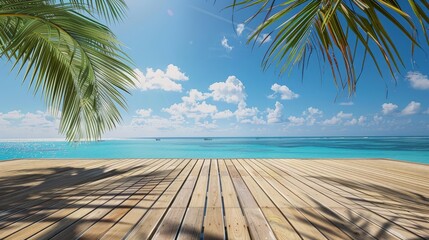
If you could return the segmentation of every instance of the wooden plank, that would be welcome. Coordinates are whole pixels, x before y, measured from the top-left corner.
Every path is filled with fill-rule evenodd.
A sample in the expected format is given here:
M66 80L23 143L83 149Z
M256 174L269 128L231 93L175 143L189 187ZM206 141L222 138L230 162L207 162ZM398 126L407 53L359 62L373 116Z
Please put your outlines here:
M218 164L222 189L222 196L224 205L225 219L225 227L226 225L228 239L250 239L250 237L247 224L239 203L232 181L225 164L224 160L218 160Z
M201 239L202 235L202 220L204 216L204 208L198 207L196 208L187 208L185 217L179 232L177 239L180 240L196 240Z
M96 163L91 167L87 168L71 167L68 168L73 168L60 173L54 174L50 174L42 181L35 182L35 185L20 191L15 191L9 195L4 195L5 199L0 204L0 209L6 209L11 210L11 208L28 208L30 203L22 204L24 205L19 204L21 200L25 198L30 199L32 198L37 199L43 196L51 194L56 192L56 190L62 190L62 187L67 186L71 186L76 185L83 182L87 179L94 177L103 173L102 171L94 171L94 169L98 169L107 168L116 164L117 164L117 161L107 162ZM75 177L79 174L79 178ZM112 171L116 168L111 168Z
M175 239L176 236L179 230L191 197L199 174L201 170L204 160L198 160L198 161L180 190L175 199L154 235L154 239Z
M230 160L226 160L225 163L229 173L238 197L239 202L246 220L249 227L249 231L251 238L256 239L275 239L275 235L268 222L258 205L254 197L247 187L240 174L236 168Z
M122 160L124 161L107 161L102 167L104 171L89 169L90 174L86 174L74 175L68 178L74 179L78 178L81 183L70 182L67 178L57 182L63 183L60 187L52 189L53 190L38 193L33 196L23 196L19 199L15 199L11 205L7 205L7 210L0 213L0 223L2 226L6 226L16 222L23 222L26 218L35 216L36 215L41 216L46 215L38 210L47 208L50 210L54 208L59 208L64 207L64 203L71 201L70 194L80 195L79 191L75 191L78 189L85 188L91 185L99 189L99 183L110 179L110 176L116 174L123 169L130 166L138 160L130 161ZM95 168L101 169L100 165ZM6 200L1 203L7 204Z
M108 215L116 209L124 212L120 205L126 204L130 197L135 194L138 190L142 188L153 179L167 177L169 173L179 166L180 161L172 161L165 164L159 164L141 174L135 174L127 181L127 185L121 187L118 191L119 192L116 196L100 206L98 206L91 212L81 218L53 237L52 240L70 239L73 238L85 238L92 239L100 237L95 235L98 231L99 236L105 233L100 227L100 223L103 224L108 223L111 218L110 225L114 225L115 219ZM94 227L96 231L89 231L90 227ZM114 212L115 217L119 214ZM134 203L137 201L135 200L130 203ZM82 235L86 232L86 235Z
M225 234L224 219L222 206L221 193L219 181L219 174L217 160L211 160L210 171L209 184L208 189L206 209L206 213L203 224L204 224L204 238L211 239L225 239Z
M83 204L78 201L85 199L89 203L91 199L95 199L97 195L109 188L104 188L110 185L111 181L115 181L115 179L118 179L122 176L116 176L103 181L100 180L95 189L92 190L88 188L88 184L81 186L81 190L78 186L73 188L75 189L79 188L80 190L76 192L71 192L76 195L69 196L65 198L59 197L62 196L61 192L49 198L49 200L44 201L44 204L39 206L39 205L34 206L29 209L24 209L20 212L18 214L5 216L4 217L1 222L10 223L9 225L2 224L2 226L7 226L7 230L3 230L0 234L0 238L7 236L36 222L42 221L44 219L53 219L57 218L56 215L52 215L61 209L65 209L70 210L69 207L79 203ZM128 164L135 164L135 162L129 162L123 164L124 168ZM73 196L80 196L77 198Z
M7 193L5 200L0 201L0 239L150 239L269 239L414 239L429 238L429 209L426 199L429 195L429 187L426 183L429 178L429 166L386 160L292 160L279 159L265 160L261 159L219 160L158 160L122 159L118 160L79 160L75 161L45 160L28 160L10 161L6 164L1 163L0 179L11 179L10 183L0 185L0 193ZM18 190L15 197L8 191L14 187ZM31 169L35 176L30 176ZM29 182L23 181L24 176Z
M138 203L134 206L105 233L100 239L121 239L126 237L126 236L148 211L161 196L171 184L172 180L176 178L178 174L182 171L183 167L187 165L189 161L180 161L179 167L175 169L167 175L167 177L152 179L151 184L152 188L149 193L146 194L140 198Z
M198 236L198 239L202 231L206 198L207 194L207 186L208 182L210 165L210 161L204 160L202 168L200 172L194 189L184 218L182 222L182 226L178 234L178 239L193 239L194 236ZM199 219L201 212L203 215Z
M252 175L255 172L248 172L238 160L232 160L233 163L243 179L264 214L274 233L278 239L301 239L299 235L287 219L283 215L267 195L264 191L253 178Z
M299 189L304 189L308 192L314 194L310 194L314 202L325 207L322 214L329 219L332 223L337 223L338 227L342 229L346 233L352 236L356 234L363 235L367 234L365 230L355 224L353 224L357 222L350 222L354 219L349 217L353 216L351 209L350 211L346 209L331 199L327 197L321 192L316 193L314 189L323 189L314 184L312 181L304 181L305 183L301 183L293 178L298 176L294 171L293 167L289 166L287 169L288 173L292 176L291 180ZM286 170L282 164L278 164L270 163L276 168L282 170ZM410 237L410 234L406 232L402 232L402 234L405 234ZM358 213L363 210L357 210ZM351 223L345 224L341 224L349 222ZM334 213L336 209L337 213ZM340 218L345 220L339 220ZM366 226L367 224L361 226ZM374 238L374 236L371 237Z
M105 189L99 191L99 193L93 194L75 203L70 208L62 209L49 216L48 219L37 222L12 235L5 239L16 239L32 237L38 239L39 239L45 234L49 234L56 233L55 229L58 225L62 230L61 223L69 223L73 221L73 219L78 219L83 214L91 211L93 208L93 206L104 203L114 196L108 195L115 190L115 188L120 186L126 183L126 182L119 183L115 182ZM121 179L118 177L125 177L129 176L135 172L139 172L147 170L144 168L142 169L137 169L133 171L127 172L124 174L115 176L114 179ZM52 230L54 232L49 232Z
M165 191L153 205L143 217L135 226L131 232L127 235L127 239L150 239L155 232L157 227L162 220L166 212L172 203L175 197L180 189L183 185L186 179L195 165L196 161L190 160L192 161L188 161L186 167L184 166L181 171L178 172L178 176L175 178L171 178L171 183Z
M240 162L244 162L243 165L253 177L255 180L267 194L276 206L288 220L300 236L301 238L306 239L326 239L326 237L311 224L294 206L294 205L285 198L267 181L265 177L272 178L268 174L264 174L263 169L258 168L252 161L240 160Z
M303 222L305 218L313 225L325 236L329 239L350 239L350 237L343 232L336 226L331 223L327 218L315 210L316 206L309 204L311 200L307 193L296 187L290 184L288 180L290 177L282 172L280 172L276 169L269 168L260 161L253 161L253 163L261 169L261 173L267 173L263 176L269 183L300 212L304 217Z
M385 207L381 208L377 208L378 204L374 204L377 199L370 196L364 196L358 191L349 186L344 188L337 184L334 185L338 188L334 191L343 190L342 195L350 194L351 198L356 199L360 203L366 203L360 205L365 208L357 211L362 214L368 211L364 210L365 209L369 210L372 217L380 226L388 226L388 229L385 229L385 231L389 231L392 235L398 233L398 237L402 238L404 236L408 238L416 237L414 233L410 235L410 231L403 231L406 229L402 228L408 224L404 223L403 217L396 215L389 214L389 210ZM338 177L343 175L342 171L338 171L338 169L334 168L336 172L332 172L334 169L326 169L326 165L321 169L325 169L325 174L330 172L336 175L328 175ZM426 234L425 233L417 229L416 233L421 236ZM359 180L352 180L358 186L363 179ZM365 180L366 179L370 178L369 174L364 176ZM332 183L328 184L324 184L329 187L333 186ZM353 174L347 174L348 179ZM374 216L374 214L377 214L381 216ZM389 219L396 219L393 221ZM357 188L360 189L360 187ZM385 224L390 223L391 224Z

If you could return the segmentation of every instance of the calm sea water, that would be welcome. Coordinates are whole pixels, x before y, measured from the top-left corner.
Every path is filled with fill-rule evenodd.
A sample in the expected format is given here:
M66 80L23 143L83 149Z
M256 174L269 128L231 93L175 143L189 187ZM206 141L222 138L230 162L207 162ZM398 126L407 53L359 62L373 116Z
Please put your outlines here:
M150 139L110 140L106 141L75 144L64 142L33 141L7 142L0 142L0 160L23 158L385 158L424 163L429 163L429 137L343 137L294 138L221 138L205 139L201 138L165 139L158 140Z

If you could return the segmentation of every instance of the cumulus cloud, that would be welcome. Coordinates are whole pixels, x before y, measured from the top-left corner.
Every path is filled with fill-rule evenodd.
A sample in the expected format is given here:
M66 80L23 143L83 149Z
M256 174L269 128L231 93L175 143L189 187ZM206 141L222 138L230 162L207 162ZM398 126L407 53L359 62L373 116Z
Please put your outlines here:
M199 91L196 89L191 89L188 94L188 96L183 96L182 99L183 102L194 103L198 101L201 101L206 99L210 97L211 96L207 93L203 93Z
M24 117L25 115L20 112L22 111L18 110L14 110L4 114L0 113L0 118L6 120L11 120L20 119Z
M311 116L322 115L323 113L320 109L312 107L308 107L310 108L307 108L307 110L303 112L303 115L307 116Z
M349 120L344 123L344 125L348 126L352 126L358 124L358 120L356 118L352 118L354 119Z
M234 116L234 113L232 111L228 110L223 110L225 111L216 112L218 113L213 114L212 118L215 119L225 119L230 118Z
M266 121L265 121L261 118L257 116L253 116L251 119L247 119L241 120L241 123L245 123L249 124L260 125L266 124Z
M306 117L307 124L310 125L310 126L315 124L317 120L317 118L321 117L323 114L323 113L320 109L312 107L310 107L305 111L301 114Z
M342 119L347 118L352 118L353 114L351 113L345 113L342 111L341 111L337 114L337 118L338 117Z
M333 116L332 118L324 120L322 123L324 125L336 125L342 122L342 119L336 116Z
M180 68L170 63L164 71L160 69L155 70L152 68L146 68L146 75L139 69L135 69L134 71L136 75L135 83L136 87L142 91L153 90L158 89L166 91L175 91L179 92L182 91L182 85L177 81L186 81L190 79L184 73L180 71Z
M242 36L241 35L243 32L245 28L245 24L241 23L237 25L236 30L238 36Z
M417 71L411 71L407 73L406 78L414 89L423 90L428 90L429 88L429 78L427 75L423 75L423 74Z
M138 109L136 112L138 116L143 117L147 117L151 116L152 110L151 108L147 109Z
M237 109L234 113L238 121L241 122L246 119L256 117L259 111L256 107L247 108L249 107L247 107L245 102L240 102Z
M304 124L305 124L306 120L306 119L302 117L301 117L292 116L288 117L288 120L291 126L300 126Z
M267 123L269 124L273 123L277 123L281 121L282 115L283 105L279 102L277 101L275 104L275 109L272 109L268 108L267 111L268 112L267 119Z
M329 119L324 120L322 123L324 125L335 125L343 123L343 120L348 120L346 122L346 124L350 124L349 125L356 122L357 124L357 120L353 121L352 116L353 118L353 114L351 113L345 113L342 111L338 112L336 115ZM346 119L351 119L349 120Z
M381 123L383 121L383 117L378 115L375 115L373 118L374 123L377 124Z
M179 119L175 119L160 117L161 116L141 117L137 116L132 119L130 125L133 127L141 127L143 126L151 129L151 130L155 129L160 130L169 130L179 128L183 123L183 121Z
M222 40L221 39L221 44L227 51L231 51L233 48L233 47L229 45L228 40L225 36L224 36Z
M59 121L60 121L59 117L53 116L48 112L44 111L39 111L23 113L19 110L15 110L5 113L0 113L0 126L2 126L0 129L0 138L22 138L26 139L31 138L44 138L61 137L58 133Z
M176 103L167 108L163 108L162 111L169 113L173 119L179 119L190 118L195 120L195 122L199 122L201 120L206 118L212 114L216 113L217 112L217 108L215 105L209 104L204 101L202 102L186 102Z
M365 116L360 116L358 120L358 124L361 125L365 124L365 123L367 119Z
M305 124L309 126L310 126L314 125L317 121L323 114L323 113L320 109L313 107L309 107L304 111L302 112L302 116L292 116L288 117L289 125L292 126L300 126Z
M395 111L398 107L396 104L390 103L385 103L383 104L382 105L382 113L385 115L389 114Z
M225 82L216 82L209 86L210 94L214 101L223 101L229 103L233 103L237 104L245 101L246 96L245 92L245 88L243 84L237 77L233 76L229 76Z
M295 93L291 90L285 85L280 85L276 83L271 86L271 90L275 92L273 94L268 96L269 98L273 99L277 97L278 95L283 100L289 100L300 97L299 96L299 95Z
M426 114L429 114L429 107L427 110L422 113Z
M401 111L401 115L412 115L418 113L419 109L420 111L421 103L413 101L412 101Z

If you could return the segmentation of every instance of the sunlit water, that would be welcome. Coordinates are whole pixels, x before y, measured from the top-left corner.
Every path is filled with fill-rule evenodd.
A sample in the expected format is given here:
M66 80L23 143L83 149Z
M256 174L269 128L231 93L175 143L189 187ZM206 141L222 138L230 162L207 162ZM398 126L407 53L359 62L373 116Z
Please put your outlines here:
M32 141L6 141L0 142L0 160L23 158L386 158L424 163L429 163L429 137L341 137L313 138L308 137L304 138L212 138L208 139L200 138L174 138L156 140L150 139L111 140L87 143L71 144L66 142Z

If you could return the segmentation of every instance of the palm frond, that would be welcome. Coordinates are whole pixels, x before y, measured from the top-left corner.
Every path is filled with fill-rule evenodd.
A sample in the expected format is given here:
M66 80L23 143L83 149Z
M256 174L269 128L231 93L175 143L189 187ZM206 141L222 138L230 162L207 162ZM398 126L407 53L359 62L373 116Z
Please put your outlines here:
M266 0L234 0L231 6L235 12L244 9L252 9L254 14L248 17L247 22L259 20L260 22L256 30L249 38L249 42L256 41L263 32L271 34L274 38L267 50L262 63L264 70L274 64L279 67L281 74L296 65L303 67L305 61L309 59L314 50L318 53L319 61L327 62L330 66L335 84L343 88L348 87L349 93L353 94L356 90L356 84L360 75L357 70L363 70L364 60L360 65L356 60L356 52L363 52L365 61L368 54L382 77L383 73L381 63L386 66L391 76L395 78L395 72L399 72L404 64L393 34L401 34L409 41L412 48L419 47L416 25L420 24L424 37L429 45L429 39L427 31L429 22L429 3L425 0L412 0L399 2L395 0L291 0L284 1ZM392 25L397 30L387 30L386 25ZM407 7L412 9L412 14L406 12ZM375 56L382 55L381 61Z
M129 66L129 59L121 49L115 37L108 28L83 15L73 11L74 6L65 4L50 5L44 1L9 1L10 4L0 7L0 53L14 62L19 71L24 71L25 77L36 92L40 91L44 97L47 105L54 115L61 111L60 132L65 134L68 140L73 141L84 139L90 140L99 139L102 133L115 127L121 119L118 107L126 108L126 103L123 95L133 84L133 70Z

